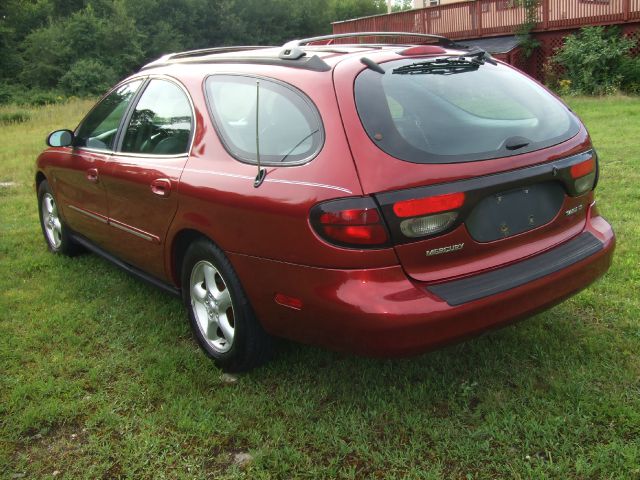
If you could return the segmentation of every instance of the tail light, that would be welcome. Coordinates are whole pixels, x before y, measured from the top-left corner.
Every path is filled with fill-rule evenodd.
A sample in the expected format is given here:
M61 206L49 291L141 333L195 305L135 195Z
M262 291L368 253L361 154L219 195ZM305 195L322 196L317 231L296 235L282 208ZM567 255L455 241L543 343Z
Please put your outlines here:
M413 199L396 202L393 206L394 213L401 218L422 215L456 209L460 207L464 204L465 196L464 192L458 192L417 199Z
M570 174L574 182L574 186L575 192L579 195L583 194L595 188L595 184L597 175L597 161L595 155L587 160L576 164L570 167Z
M332 244L354 248L379 248L389 246L389 236L381 215L374 200L369 197L357 197L330 201L314 206L310 214L310 223L319 236Z
M422 198L399 201L393 205L393 210L397 217L407 219L400 221L400 228L403 234L407 237L414 238L428 236L443 232L447 229L454 223L458 216L457 209L461 208L464 204L465 196L464 192L455 192L446 194Z

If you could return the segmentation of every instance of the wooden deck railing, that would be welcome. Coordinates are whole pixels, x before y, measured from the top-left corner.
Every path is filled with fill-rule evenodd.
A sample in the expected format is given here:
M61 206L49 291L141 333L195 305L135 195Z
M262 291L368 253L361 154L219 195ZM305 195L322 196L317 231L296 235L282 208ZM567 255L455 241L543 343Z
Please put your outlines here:
M525 18L525 8L513 6L513 0L470 0L463 2L362 18L333 23L333 33L345 33L371 31L396 31L438 34L454 39L468 39L512 34L517 27L522 24ZM640 0L541 0L537 15L538 21L534 31L562 30L590 25L606 25L640 21Z

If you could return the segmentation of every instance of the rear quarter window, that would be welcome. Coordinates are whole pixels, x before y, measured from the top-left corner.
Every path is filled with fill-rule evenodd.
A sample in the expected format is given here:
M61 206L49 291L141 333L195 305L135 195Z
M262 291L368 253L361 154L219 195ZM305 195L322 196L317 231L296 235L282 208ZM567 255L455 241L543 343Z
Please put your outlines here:
M320 116L314 104L303 93L291 86L272 79L235 75L214 75L207 78L205 85L207 100L214 124L225 147L231 155L242 162L257 163L258 141L261 163L268 165L287 165L304 163L312 159L321 149L324 141L324 132Z

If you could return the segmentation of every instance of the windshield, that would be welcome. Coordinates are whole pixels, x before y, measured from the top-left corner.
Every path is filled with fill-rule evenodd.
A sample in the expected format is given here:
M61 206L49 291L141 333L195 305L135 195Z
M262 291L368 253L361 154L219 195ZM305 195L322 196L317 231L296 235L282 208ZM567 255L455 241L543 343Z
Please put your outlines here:
M424 67L425 60L404 59L381 64L385 71L384 75L370 69L364 70L357 78L355 84L355 96L358 113L368 135L383 151L397 158L416 163L451 163L498 158L528 152L558 144L576 135L579 130L579 122L565 106L542 87L510 67L487 63L469 68L449 68L445 61L437 68Z

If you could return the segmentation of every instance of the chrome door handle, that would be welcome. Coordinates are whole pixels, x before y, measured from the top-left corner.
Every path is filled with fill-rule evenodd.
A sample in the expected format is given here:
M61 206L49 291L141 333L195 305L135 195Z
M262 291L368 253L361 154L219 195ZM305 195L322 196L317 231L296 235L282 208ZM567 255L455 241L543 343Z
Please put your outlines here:
M157 195L165 197L169 196L171 189L171 184L170 180L163 178L159 178L161 179L156 179L152 181L150 187L152 192Z
M86 175L87 180L93 183L98 183L98 170L95 168L91 168L87 170Z

